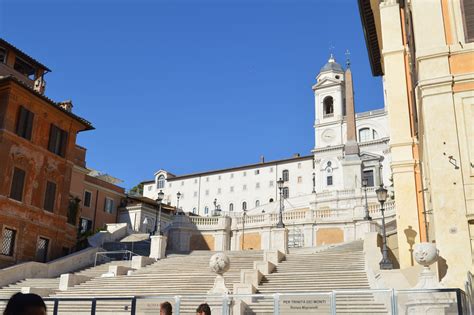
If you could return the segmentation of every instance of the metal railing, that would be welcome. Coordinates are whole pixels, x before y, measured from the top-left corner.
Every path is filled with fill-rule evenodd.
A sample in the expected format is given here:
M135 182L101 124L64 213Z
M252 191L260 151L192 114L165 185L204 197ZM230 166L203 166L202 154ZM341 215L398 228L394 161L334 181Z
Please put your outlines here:
M427 310L438 310L444 314L469 314L469 302L464 292L460 289L402 290L386 289L362 290L336 290L325 292L308 292L292 293L258 294L212 295L181 295L107 297L85 298L87 297L48 298L44 299L48 309L48 314L74 314L78 312L94 314L138 314L159 313L160 303L169 302L172 306L174 314L194 314L196 307L202 303L208 303L213 312L224 315L241 314L253 311L254 306L256 314L263 309L276 315L281 314L329 314L334 315L343 310L350 310L364 312L371 310L380 313L393 315L412 314L421 314L423 307ZM8 299L0 299L0 312L5 306Z
M131 261L133 256L138 256L138 254L128 250L119 250L115 251L106 251L98 252L95 254L94 265L100 264L112 261Z

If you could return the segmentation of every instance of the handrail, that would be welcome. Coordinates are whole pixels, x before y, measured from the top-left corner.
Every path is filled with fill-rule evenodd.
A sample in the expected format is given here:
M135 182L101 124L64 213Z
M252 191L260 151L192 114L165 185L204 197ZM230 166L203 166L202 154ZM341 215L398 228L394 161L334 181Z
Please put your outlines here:
M132 260L133 255L134 256L138 256L140 255L129 250L118 250L116 251L108 251L96 252L94 262L94 268L97 264L97 258L99 255L116 254L125 254L127 255L122 257L126 257L129 259L121 259L124 260Z

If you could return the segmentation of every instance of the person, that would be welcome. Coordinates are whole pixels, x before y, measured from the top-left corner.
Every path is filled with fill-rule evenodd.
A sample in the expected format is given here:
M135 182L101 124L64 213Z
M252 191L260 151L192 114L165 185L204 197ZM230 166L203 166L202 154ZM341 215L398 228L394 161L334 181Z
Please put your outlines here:
M199 305L197 309L196 310L196 315L211 315L211 310L208 304L206 303L202 303L204 304Z
M164 302L160 304L160 315L172 315L172 305L168 302Z
M3 314L6 315L46 315L47 311L46 306L43 300L39 295L31 293L25 294L20 292L13 295L9 300Z

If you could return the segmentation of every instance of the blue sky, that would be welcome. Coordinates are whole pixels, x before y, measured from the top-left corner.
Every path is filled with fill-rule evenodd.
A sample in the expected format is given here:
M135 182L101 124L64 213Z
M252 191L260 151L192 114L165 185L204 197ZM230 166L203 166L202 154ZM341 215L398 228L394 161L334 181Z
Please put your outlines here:
M53 70L47 77L47 95L57 101L72 99L75 113L91 121L97 130L79 134L78 143L88 149L87 166L106 172L125 181L122 185L128 188L141 181L152 178L155 171L162 168L178 174L222 168L257 162L261 154L268 160L290 157L294 153L309 154L314 145L314 102L311 87L319 70L327 61L331 45L339 63L344 64L344 50L350 49L355 88L356 111L364 111L383 107L381 79L372 77L369 64L356 0L323 1L287 0L155 1L48 1L0 0L0 35Z

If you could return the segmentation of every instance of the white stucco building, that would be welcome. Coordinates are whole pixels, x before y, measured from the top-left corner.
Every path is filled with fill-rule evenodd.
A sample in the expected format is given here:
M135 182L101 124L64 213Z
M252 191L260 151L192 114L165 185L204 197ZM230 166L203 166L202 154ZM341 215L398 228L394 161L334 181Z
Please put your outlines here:
M156 172L153 180L144 182L144 196L155 200L160 189L164 194L164 203L177 206L184 211L204 216L212 215L216 207L223 213L232 215L246 210L248 214L273 212L279 209L279 192L276 181L281 178L285 181L283 192L285 199L285 210L309 208L314 209L344 209L365 207L362 189L362 177L367 177L370 188L383 183L386 187L391 185L389 141L387 113L384 108L375 111L353 114L352 78L347 82L346 77L351 74L331 57L318 74L313 89L315 97L315 117L314 130L315 144L313 150L306 155L295 155L289 158L275 161L264 161L263 156L259 163L184 175L175 175L165 170L160 170ZM348 151L348 135L352 127L348 128L348 120L356 128L351 137L356 137ZM374 199L374 189L369 188L368 194L370 199ZM346 94L349 85L349 101ZM178 191L180 195L178 202Z

